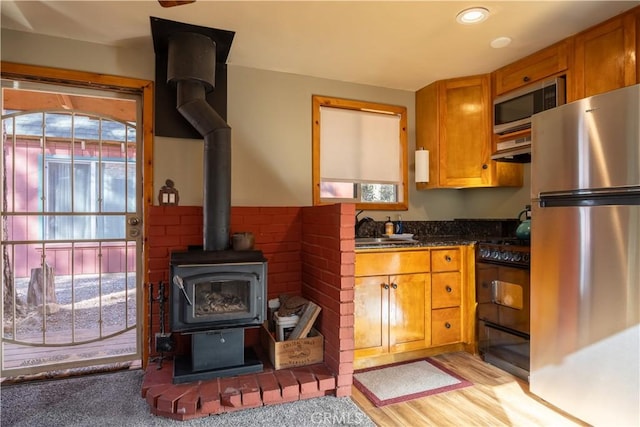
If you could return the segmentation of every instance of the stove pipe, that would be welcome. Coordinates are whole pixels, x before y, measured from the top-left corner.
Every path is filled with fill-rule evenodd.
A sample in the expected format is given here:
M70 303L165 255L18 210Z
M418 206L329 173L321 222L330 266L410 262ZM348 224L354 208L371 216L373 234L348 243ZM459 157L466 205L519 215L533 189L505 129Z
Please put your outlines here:
M229 248L231 183L231 129L226 122L206 100L206 93L212 91L215 85L216 43L210 38L201 34L186 32L179 32L169 36L168 47L167 81L176 85L177 91L177 109L188 122L204 137L203 170L204 175L203 190L203 247L204 251L224 250Z

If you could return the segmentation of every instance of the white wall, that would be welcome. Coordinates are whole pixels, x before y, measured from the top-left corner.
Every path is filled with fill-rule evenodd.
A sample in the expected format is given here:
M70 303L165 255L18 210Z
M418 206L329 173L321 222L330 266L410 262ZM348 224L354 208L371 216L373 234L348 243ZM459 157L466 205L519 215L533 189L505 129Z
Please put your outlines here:
M414 93L410 92L242 67L230 64L228 68L228 121L232 129L232 206L307 206L312 204L311 163L311 96L315 94L407 106L408 115L409 155L409 212L401 212L404 220L443 220L455 218L474 218L515 217L529 198L528 178L521 189L485 189L416 191L413 182L413 153L415 149L415 120ZM132 50L6 30L1 31L1 59L5 61L102 73L154 80L154 52L150 41ZM154 181L155 193L167 179L172 179L180 193L180 205L202 205L202 141L156 137L154 143ZM372 217L382 220L388 215L396 216L398 212L366 212Z

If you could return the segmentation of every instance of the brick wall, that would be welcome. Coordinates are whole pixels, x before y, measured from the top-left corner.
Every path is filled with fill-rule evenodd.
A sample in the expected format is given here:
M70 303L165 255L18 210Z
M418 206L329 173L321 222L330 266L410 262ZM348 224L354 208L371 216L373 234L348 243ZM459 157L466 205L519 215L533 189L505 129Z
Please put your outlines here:
M268 298L274 298L283 293L301 295L301 207L232 207L230 224L231 232L252 232L255 237L255 248L262 251L268 262ZM154 283L154 297L156 297L159 281L169 284L169 259L172 251L185 251L190 246L201 246L203 242L202 206L151 206L147 221L148 281L145 285L144 302L148 305L148 283ZM160 321L158 305L154 305L151 335L145 335L153 337L159 330ZM248 346L258 344L258 329L246 330L245 341ZM177 352L185 352L190 347L187 338L176 335ZM150 340L148 351L154 356L154 339ZM144 321L149 322L148 307L145 307ZM164 325L168 325L168 312ZM165 295L168 301L168 284ZM148 324L143 330L148 331Z
M319 207L305 207L302 211L302 267L303 273L302 296L320 305L322 309L317 326L325 338L325 362L331 370L337 374L337 396L351 396L353 368L354 338L354 263L355 259L354 246L355 204L342 204Z

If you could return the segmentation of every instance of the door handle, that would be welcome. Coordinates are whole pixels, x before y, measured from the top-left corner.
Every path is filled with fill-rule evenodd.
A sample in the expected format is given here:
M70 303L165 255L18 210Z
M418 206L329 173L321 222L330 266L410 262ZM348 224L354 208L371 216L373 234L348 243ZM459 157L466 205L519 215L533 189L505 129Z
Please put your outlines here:
M140 237L142 232L142 223L139 217L135 215L127 215L126 222L126 235L128 239L136 239Z

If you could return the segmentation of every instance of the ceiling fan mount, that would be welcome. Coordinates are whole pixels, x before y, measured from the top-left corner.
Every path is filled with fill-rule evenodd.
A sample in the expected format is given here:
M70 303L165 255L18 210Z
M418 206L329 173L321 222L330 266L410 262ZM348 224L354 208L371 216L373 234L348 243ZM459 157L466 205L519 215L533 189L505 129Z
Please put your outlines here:
M158 0L158 1L161 6L166 8L171 7L178 6L186 4L194 3L196 1L194 0L172 0L174 1L168 0Z

